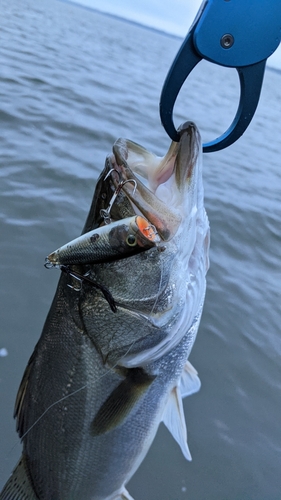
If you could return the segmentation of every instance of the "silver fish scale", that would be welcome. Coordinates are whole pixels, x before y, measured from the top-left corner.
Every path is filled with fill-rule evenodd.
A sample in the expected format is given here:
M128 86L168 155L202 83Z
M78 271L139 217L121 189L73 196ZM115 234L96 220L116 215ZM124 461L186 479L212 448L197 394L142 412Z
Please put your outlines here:
M85 304L80 306L83 315L86 332L101 352L103 360L107 360L112 365L118 362L121 357L129 353L133 354L148 346L151 347L155 346L166 337L166 332L160 329L149 322L145 316L131 311L118 306L116 315L106 311L107 305L102 297L95 297L95 310L93 311L91 305Z
M174 242L168 242L165 252L160 252L156 249L152 249L142 254L115 262L103 264L99 266L93 266L94 274L90 274L91 277L106 286L112 294L117 304L117 314L112 314L106 302L99 292L93 289L90 295L88 290L81 294L80 309L86 330L95 345L98 345L104 359L113 364L128 353L133 354L140 352L144 349L152 348L162 342L173 327L185 307L186 293L185 283L181 292L182 300L175 300L175 295L178 299L180 285L176 283L176 270L172 271L176 261L175 256L179 251ZM141 281L136 270L136 266L142 270ZM131 279L125 279L129 272Z
M166 246L166 250L162 252L155 248L150 249L145 252L118 261L105 263L98 266L92 266L93 275L93 279L104 285L109 289L117 303L137 310L150 315L156 302L159 309L166 309L168 305L161 305L160 302L164 291L168 285L170 278L170 270L178 248L172 243Z

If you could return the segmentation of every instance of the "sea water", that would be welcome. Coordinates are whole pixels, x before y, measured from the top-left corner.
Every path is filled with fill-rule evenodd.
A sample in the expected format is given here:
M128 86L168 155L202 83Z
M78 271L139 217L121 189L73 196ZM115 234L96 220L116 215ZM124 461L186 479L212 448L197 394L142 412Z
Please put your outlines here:
M165 154L170 142L160 122L158 109L161 87L182 40L74 5L51 0L1 0L0 81L0 235L0 304L1 312L0 337L0 377L0 489L22 453L12 414L15 398L24 369L38 339L56 287L59 272L44 269L44 259L47 254L80 234L91 202L96 180L114 141L121 136L136 141L159 155ZM186 399L184 403L192 462L186 462L178 446L162 424L146 458L127 487L135 500L278 500L281 496L281 368L281 246L280 233L281 211L281 174L280 149L281 127L281 74L267 68L259 107L249 128L237 143L223 151L204 155L205 203L211 226L211 266L207 279L207 294L200 330L190 358L203 383L199 393ZM175 124L191 119L198 124L205 143L223 133L231 122L239 103L239 81L236 71L203 62L197 66L184 86L175 107Z

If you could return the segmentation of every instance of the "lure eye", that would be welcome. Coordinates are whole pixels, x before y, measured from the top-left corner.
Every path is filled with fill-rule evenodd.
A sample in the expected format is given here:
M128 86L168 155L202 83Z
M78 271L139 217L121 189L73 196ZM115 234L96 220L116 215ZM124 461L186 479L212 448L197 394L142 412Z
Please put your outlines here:
M129 234L126 239L126 243L130 246L131 246L131 247L136 245L137 244L137 240L135 236L133 234Z

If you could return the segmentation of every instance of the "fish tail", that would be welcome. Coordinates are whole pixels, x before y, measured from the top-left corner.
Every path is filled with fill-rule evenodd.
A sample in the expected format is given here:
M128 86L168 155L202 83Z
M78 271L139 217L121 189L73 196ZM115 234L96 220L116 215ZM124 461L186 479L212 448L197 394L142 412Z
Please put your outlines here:
M4 487L4 488L0 494L0 500L38 500L31 483L27 469L24 456L22 456L10 477Z

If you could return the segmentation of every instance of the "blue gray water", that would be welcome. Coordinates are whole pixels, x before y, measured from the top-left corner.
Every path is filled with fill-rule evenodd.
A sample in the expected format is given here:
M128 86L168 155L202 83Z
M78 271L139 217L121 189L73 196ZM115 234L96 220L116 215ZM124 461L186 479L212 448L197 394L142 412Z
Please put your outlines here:
M0 488L8 477L21 451L12 415L15 396L26 364L40 333L56 287L59 272L46 270L43 266L45 255L80 234L89 207L97 177L116 137L125 136L163 156L170 142L161 126L158 113L158 102L164 78L180 45L180 40L75 6L53 0L1 0L0 97L0 150L1 154L0 213L1 220L0 299L1 309L0 348L6 348L9 355L0 358ZM279 500L281 496L281 428L280 424L281 354L280 330L281 320L281 257L280 246L281 190L280 140L281 132L281 73L267 69L259 108L249 129L237 143L225 151L204 155L204 180L207 209L211 226L211 265L203 319L191 358L202 380L202 391L184 401L192 462L187 463L166 429L162 425L148 455L127 488L137 500ZM175 124L191 118L199 125L204 141L214 138L229 126L237 106L239 93L237 72L201 62L185 85L176 107Z

